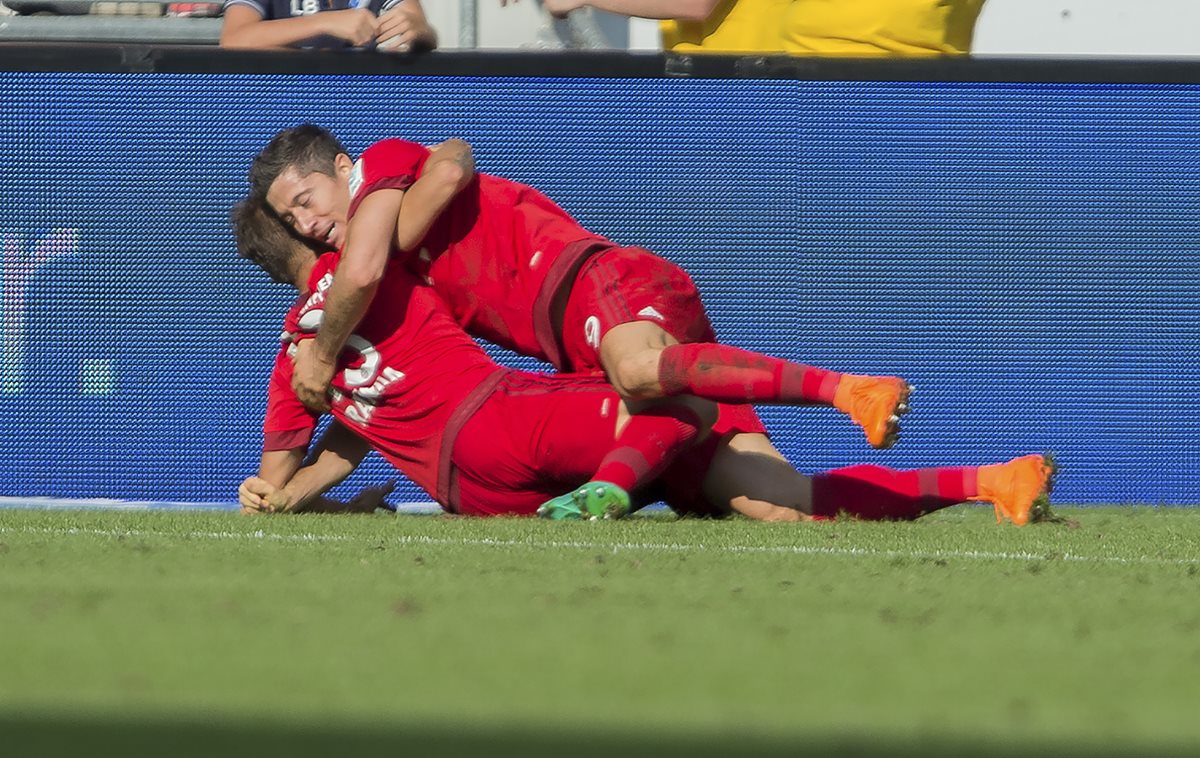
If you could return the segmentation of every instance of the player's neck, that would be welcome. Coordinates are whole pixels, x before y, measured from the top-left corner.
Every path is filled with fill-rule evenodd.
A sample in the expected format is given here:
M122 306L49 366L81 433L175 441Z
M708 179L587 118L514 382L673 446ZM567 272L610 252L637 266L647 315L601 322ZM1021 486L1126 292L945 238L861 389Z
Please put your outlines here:
M309 282L316 260L312 259L305 261L299 262L294 271L293 283L297 290L303 292L308 290Z

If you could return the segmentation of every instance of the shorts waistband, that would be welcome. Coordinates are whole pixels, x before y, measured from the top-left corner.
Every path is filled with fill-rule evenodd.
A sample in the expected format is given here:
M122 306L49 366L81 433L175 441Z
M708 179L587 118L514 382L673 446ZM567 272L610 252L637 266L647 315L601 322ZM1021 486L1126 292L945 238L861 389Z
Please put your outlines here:
M553 323L555 299L564 287L569 290L584 262L599 253L615 246L607 240L587 239L568 244L556 259L542 284L534 303L533 319L536 338L548 362L560 370L564 370L564 358L558 326Z
M479 383L455 410L448 420L442 438L442 446L440 451L435 499L450 513L458 513L458 494L455 486L456 474L453 462L453 453L455 441L462 428L487 400L510 370L499 366L495 370Z

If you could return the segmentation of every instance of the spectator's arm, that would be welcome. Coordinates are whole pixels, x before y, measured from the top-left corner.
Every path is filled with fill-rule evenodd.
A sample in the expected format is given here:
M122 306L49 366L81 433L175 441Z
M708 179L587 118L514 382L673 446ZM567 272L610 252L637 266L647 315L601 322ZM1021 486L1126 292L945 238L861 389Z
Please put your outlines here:
M356 46L366 45L374 38L378 19L367 9L327 11L296 17L266 20L258 10L246 4L233 4L226 7L220 38L220 46L227 48L284 49L321 35L330 35Z
M446 209L455 196L469 184L476 174L471 145L460 139L451 139L433 147L419 177L405 193L397 219L395 243L399 251L411 251L425 238L434 222Z
M544 8L553 15L561 17L573 10L587 6L604 11L630 16L653 19L675 19L689 21L703 21L713 13L720 0L543 0Z

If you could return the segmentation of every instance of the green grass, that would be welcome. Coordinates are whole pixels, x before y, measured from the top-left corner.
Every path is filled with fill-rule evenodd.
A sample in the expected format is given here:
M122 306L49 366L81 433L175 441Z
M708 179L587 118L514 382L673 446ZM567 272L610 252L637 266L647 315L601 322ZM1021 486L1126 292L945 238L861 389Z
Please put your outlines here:
M609 524L421 517L244 517L229 513L0 511L0 734L13 755L159 753L168 741L181 754L431 754L715 755L762 754L1018 755L1051 751L1081 755L1192 754L1200 743L1200 551L1200 510L1142 508L1060 509L1070 523L1000 528L987 508L961 506L913 523L772 524L635 518Z

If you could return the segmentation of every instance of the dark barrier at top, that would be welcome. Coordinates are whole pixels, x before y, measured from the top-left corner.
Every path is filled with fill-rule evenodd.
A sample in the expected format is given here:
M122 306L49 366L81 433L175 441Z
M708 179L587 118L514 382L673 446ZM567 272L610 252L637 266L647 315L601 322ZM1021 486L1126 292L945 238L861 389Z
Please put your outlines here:
M335 130L355 153L385 135L431 143L456 135L473 143L480 169L536 185L593 228L622 243L648 246L693 272L725 342L847 371L901 373L919 388L901 444L891 451L872 452L842 417L826 409L763 409L780 449L804 472L869 461L900 467L987 462L1052 449L1063 466L1058 499L1078 503L1200 503L1200 380L1200 150L1200 67L971 62L935 65L781 63L769 60L635 58L596 77L522 74L555 65L545 56L446 56L372 75L369 59L352 56L179 54L143 49L102 49L73 59L32 47L0 58L0 248L0 495L207 501L233 499L239 481L256 469L265 383L289 293L234 256L227 208L245 193L248 161L278 129L311 119ZM580 73L588 58L569 56L551 74ZM354 481L393 475L377 458ZM235 73L252 64L273 73ZM400 499L426 499L411 488Z

